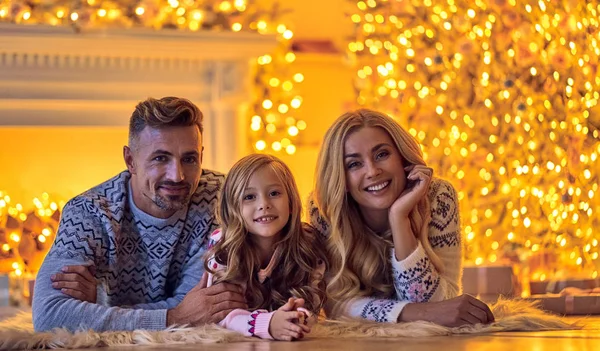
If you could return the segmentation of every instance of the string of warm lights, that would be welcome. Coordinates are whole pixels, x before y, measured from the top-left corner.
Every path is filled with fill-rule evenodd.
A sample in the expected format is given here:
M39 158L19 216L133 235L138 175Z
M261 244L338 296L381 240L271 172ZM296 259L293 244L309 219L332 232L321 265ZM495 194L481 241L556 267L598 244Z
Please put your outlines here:
M255 69L254 90L254 100L249 111L252 145L255 150L261 151L266 150L283 151L293 155L296 150L296 142L306 126L305 122L296 118L296 111L302 104L302 98L297 92L297 86L305 79L302 74L294 70L292 65L296 58L291 49L292 30L281 19L287 10L282 9L277 2L265 10L250 0L86 0L79 2L60 0L32 3L26 0L0 0L0 20L21 24L42 24L72 26L78 31L84 31L92 28L113 27L148 27L156 29L173 29L195 31L203 30L250 31L265 34L276 33L279 44L273 53L258 57Z
M306 122L295 117L296 111L301 107L303 100L301 96L297 94L297 85L305 80L303 74L283 67L292 63L296 60L296 56L287 45L280 45L272 55L265 55L258 58L255 89L255 95L261 97L256 100L252 107L251 126L255 150L262 151L269 149L277 152L284 151L290 155L296 152L295 141L299 139L299 134L307 128ZM293 36L292 32L281 24L276 30L287 42Z
M548 275L562 269L596 277L598 273L600 226L600 206L598 157L600 153L600 112L598 106L600 95L600 78L598 70L600 51L600 5L596 2L569 0L518 1L514 0L425 0L419 2L408 0L349 0L353 10L350 18L355 25L355 36L348 44L348 53L358 66L355 79L358 104L384 110L399 120L422 144L426 159L439 175L448 179L458 188L468 259L478 264L508 259L524 262L533 258L555 263L531 273L534 279L543 279Z
M59 219L60 211L65 203L52 201L47 193L43 193L41 197L33 199L33 207L26 212L21 204L12 205L10 196L0 190L0 272L13 272L17 277L27 273L33 273L37 271L47 251L53 242Z

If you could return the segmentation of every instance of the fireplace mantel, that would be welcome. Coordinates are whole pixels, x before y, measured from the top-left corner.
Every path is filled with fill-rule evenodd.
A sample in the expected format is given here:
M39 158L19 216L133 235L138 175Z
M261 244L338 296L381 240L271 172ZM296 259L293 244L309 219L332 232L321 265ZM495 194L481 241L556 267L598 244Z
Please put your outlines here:
M270 52L276 44L275 37L249 33L184 32L171 30L129 29L96 30L77 33L68 27L32 26L0 24L0 126L116 126L125 127L136 103L148 97L179 96L188 98L197 104L205 114L205 166L224 171L247 150L246 108L249 100L251 59Z

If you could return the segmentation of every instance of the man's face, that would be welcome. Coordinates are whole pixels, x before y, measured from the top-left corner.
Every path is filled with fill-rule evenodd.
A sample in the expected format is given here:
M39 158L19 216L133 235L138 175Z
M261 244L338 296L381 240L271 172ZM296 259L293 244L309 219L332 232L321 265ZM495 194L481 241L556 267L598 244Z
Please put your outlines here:
M201 175L202 147L202 136L198 127L196 125L181 127L168 127L157 129L146 126L141 132L133 149L124 147L124 158L132 177L131 183L134 201L138 208L154 217L167 218L188 204L199 183Z

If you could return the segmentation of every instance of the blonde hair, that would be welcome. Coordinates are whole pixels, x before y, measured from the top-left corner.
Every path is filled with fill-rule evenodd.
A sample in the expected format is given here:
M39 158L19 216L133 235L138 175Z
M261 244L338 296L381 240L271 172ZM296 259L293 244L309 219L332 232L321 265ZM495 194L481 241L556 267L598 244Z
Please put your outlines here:
M327 288L327 296L335 301L342 301L358 295L391 297L394 288L391 279L391 262L389 256L389 248L393 247L390 232L384 237L378 235L365 224L355 201L347 192L345 166L343 157L345 141L350 134L362 128L369 127L380 128L388 133L403 158L404 166L415 165L426 165L419 145L413 137L394 120L380 112L364 109L346 113L339 117L327 131L318 157L315 177L316 181L313 200L330 227L327 246L330 263L329 280ZM443 268L440 259L432 250L428 237L428 225L430 221L430 204L426 195L409 215L411 229L421 243L433 264L441 272Z
M253 154L240 159L228 173L219 197L217 207L217 217L221 226L222 238L208 253L205 262L205 269L215 275L215 283L223 281L246 285L246 299L250 309L275 309L285 304L290 297L305 298L305 307L317 314L325 300L325 283L323 279L315 286L315 269L321 261L326 263L324 245L317 242L320 238L311 226L301 222L302 205L297 185L291 172L287 165L274 156L262 154ZM269 167L276 175L283 186L289 198L290 217L282 230L282 238L276 245L281 246L282 255L269 280L262 284L258 281L257 273L260 268L260 261L257 250L245 225L241 210L244 190L253 174L263 167ZM226 265L226 269L222 271L215 271L207 265L209 257L215 257L218 263Z

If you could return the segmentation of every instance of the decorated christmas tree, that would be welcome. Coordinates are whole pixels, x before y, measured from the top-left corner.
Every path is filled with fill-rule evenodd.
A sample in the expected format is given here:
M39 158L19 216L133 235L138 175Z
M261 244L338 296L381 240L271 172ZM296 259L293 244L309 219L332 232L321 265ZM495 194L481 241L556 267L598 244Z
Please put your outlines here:
M348 44L349 55L356 65L355 87L358 105L379 109L393 116L421 142L427 161L439 176L449 179L459 192L467 259L478 264L506 259L543 263L531 269L535 279L563 270L597 277L600 231L599 157L600 153L600 111L596 105L600 96L600 77L598 71L600 51L600 6L597 1L557 0L524 1L508 0L471 1L463 0L349 0L350 18L355 26L354 36Z

